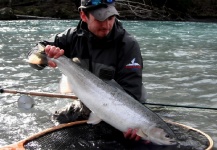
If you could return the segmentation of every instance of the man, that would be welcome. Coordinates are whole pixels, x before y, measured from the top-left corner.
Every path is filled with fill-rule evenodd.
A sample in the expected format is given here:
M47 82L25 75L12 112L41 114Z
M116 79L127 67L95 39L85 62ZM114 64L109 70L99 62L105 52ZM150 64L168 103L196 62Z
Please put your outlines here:
M145 102L146 94L142 82L142 74L143 62L138 42L123 28L121 22L115 18L119 15L116 9L114 0L81 0L81 5L79 9L81 19L76 29L71 28L60 34L55 35L51 39L39 42L45 46L45 53L52 58L57 58L63 55L67 56L69 58L78 58L81 63L81 65L103 80L109 80L113 79L117 82L116 85L124 90L138 101ZM78 104L73 104L71 107L73 118L71 121L78 120L80 116L82 119L89 115L89 112L82 103ZM125 137L131 138L137 140L141 137L135 135L136 130L129 129L129 131L125 133ZM44 68L46 66L29 64L33 67L39 70ZM56 67L55 63L49 60L48 65L51 67ZM30 55L38 49L34 48L29 54ZM56 114L57 116L61 114Z

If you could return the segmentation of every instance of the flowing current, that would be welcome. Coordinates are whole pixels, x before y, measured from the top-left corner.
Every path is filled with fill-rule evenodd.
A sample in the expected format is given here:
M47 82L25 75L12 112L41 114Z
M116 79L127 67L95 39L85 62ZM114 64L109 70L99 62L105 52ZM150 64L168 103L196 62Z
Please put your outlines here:
M183 22L140 21L123 21L123 25L138 41L141 48L144 66L143 73L143 82L148 94L148 98L147 102L155 103L213 108L217 108L217 27L217 23ZM0 21L0 86L5 89L25 91L57 92L59 80L61 75L58 69L47 68L41 71L35 70L28 65L25 60L28 52L38 41L48 38L53 34L63 32L66 28L76 26L79 20L20 20L18 21ZM51 114L62 107L71 102L71 99L39 97L32 97L35 101L35 105L33 109L25 110L18 108L17 102L20 96L19 94L0 94L0 146L7 145L18 141L49 127L54 126L50 119ZM214 147L217 148L217 110L199 109L172 107L162 107L152 108L164 118L187 125L201 130L211 136L214 141Z

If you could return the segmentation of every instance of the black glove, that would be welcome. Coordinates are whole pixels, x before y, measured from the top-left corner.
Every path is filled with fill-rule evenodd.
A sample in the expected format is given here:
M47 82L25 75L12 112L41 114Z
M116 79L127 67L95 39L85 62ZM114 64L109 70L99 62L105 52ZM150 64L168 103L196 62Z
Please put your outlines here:
M54 111L56 112L52 115L51 119L56 125L60 124L67 123L80 120L84 120L88 119L89 115L91 111L79 100L74 100L72 104L70 104L63 108L58 111Z

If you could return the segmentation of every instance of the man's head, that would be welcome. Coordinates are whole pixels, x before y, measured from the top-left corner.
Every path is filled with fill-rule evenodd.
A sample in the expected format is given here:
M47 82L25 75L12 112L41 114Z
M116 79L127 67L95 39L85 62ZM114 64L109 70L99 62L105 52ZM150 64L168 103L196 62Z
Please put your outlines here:
M101 38L105 37L111 30L114 24L115 18L115 16L119 15L119 14L116 9L115 6L114 0L81 0L81 6L79 7L80 15L82 21L86 22L90 31L98 37Z
M94 16L94 18L98 20L99 21L103 21L107 19L108 17L113 16L119 15L119 14L116 9L115 6L115 0L81 0L81 6L79 7L79 11L81 11L81 10L89 12L90 14Z

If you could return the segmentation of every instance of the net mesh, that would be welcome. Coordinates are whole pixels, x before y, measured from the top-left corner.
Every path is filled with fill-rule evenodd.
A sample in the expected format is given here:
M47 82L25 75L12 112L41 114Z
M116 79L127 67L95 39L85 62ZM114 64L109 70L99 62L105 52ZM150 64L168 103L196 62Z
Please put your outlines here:
M25 143L24 144L24 148L27 150L72 150L74 149L79 150L86 149L90 150L94 149L94 150L98 149L109 150L124 150L133 149L137 150L141 149L146 150L177 150L175 149L184 150L204 150L209 146L209 142L207 138L203 135L195 131L191 130L187 130L184 128L176 125L168 124L172 129L177 136L179 144L172 146L163 146L151 144L144 144L143 140L137 142L123 138L123 133L115 129L109 125L104 122L100 123L96 125L85 124L87 123L75 125L69 127L65 127L43 135Z

